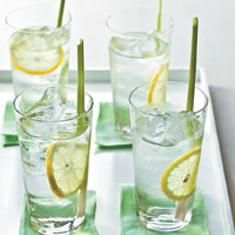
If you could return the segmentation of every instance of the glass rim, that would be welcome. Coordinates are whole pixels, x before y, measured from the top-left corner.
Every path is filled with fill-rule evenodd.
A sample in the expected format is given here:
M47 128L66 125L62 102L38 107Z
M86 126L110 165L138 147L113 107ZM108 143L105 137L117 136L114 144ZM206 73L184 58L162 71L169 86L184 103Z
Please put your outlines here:
M116 34L124 36L128 38L133 38L133 36L126 34L128 33L122 32L116 29L110 24L110 20L115 16L121 13L122 13L135 10L147 11L151 11L154 12L154 10L150 8L126 8L112 13L108 16L105 22L106 27L112 32ZM174 21L173 17L172 17L168 14L164 14L163 12L163 16L167 17L168 18L170 22L169 26L164 29L163 31L159 32L155 29L148 31L151 32L155 32L159 34L159 35L163 35L166 34L172 30L175 24Z
M42 7L51 6L55 6L55 4L41 3L39 4L27 4L23 6L16 8L15 8L8 12L5 18L5 24L10 28L17 31L25 32L35 34L42 34L42 32L28 31L27 29L27 32L24 28L18 27L11 23L9 19L13 14L21 10L23 10L29 8ZM67 27L71 22L72 20L72 16L70 12L66 10L64 15L67 15L68 18L65 23L63 23L60 27L56 27L52 29L54 30L49 30L48 32L44 32L44 34L50 34L51 32L55 32L59 31L63 28Z
M145 111L141 110L140 109L140 108L135 105L132 99L133 94L139 89L143 87L149 87L150 83L145 83L138 86L132 90L128 97L129 104L134 108L138 110L141 113L145 115L157 116L155 114L151 114ZM203 97L204 101L203 102L203 107L202 107L195 111L191 111L193 112L191 113L198 114L202 112L207 108L209 101L209 99L207 95L201 88L196 85L195 88L195 90L198 90ZM160 83L165 84L163 83L172 84L183 84L187 86L188 86L188 83L184 81L178 81L172 80L170 81L161 81L157 82ZM183 109L182 111L184 111ZM185 101L186 103L186 100Z
M35 90L34 89L46 87L44 88L57 88L56 86L50 85L46 84L48 85L41 85L36 87L26 89L17 94L13 101L13 106L16 113L21 116L21 117L34 122L45 123L58 123L69 122L82 117L83 116L89 113L93 110L94 102L93 98L90 94L86 92L84 96L89 98L89 105L88 109L81 114L77 114L71 117L65 119L57 120L40 120L33 118L26 117L25 114L20 111L16 104L19 98L25 93L31 91ZM77 91L77 88L73 86L70 85L65 87L67 91L67 89L72 89L76 91ZM45 91L44 89L43 93L43 95Z

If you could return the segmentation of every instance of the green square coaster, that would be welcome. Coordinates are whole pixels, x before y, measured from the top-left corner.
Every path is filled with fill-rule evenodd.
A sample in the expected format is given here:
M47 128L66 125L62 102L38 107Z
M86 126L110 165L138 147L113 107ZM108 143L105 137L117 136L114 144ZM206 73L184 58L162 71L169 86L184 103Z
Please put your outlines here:
M3 123L2 131L1 144L5 147L18 145L18 140L16 127L16 123L14 111L13 105L11 101L8 101L6 104L4 112Z
M5 147L16 146L19 144L18 139L19 138L15 135L3 135L1 141L2 141L2 145Z
M3 121L3 126L2 131L4 135L16 136L17 134L16 123L14 110L12 101L8 101L5 106L4 116Z
M85 221L77 231L72 233L71 235L98 235L98 233L95 227L94 220L95 220L96 202L96 193L93 191L88 191L87 196L86 214L86 218ZM27 210L26 205L25 207L22 216L20 226L20 230L19 235L40 235L40 234L32 229L30 224L28 211Z
M99 114L97 122L96 131L96 144L101 148L126 148L131 147L131 140L129 140L123 137L116 132L115 127L114 112L112 103L104 102L106 103L100 103Z
M192 219L189 225L188 225L182 230L175 232L168 232L170 233L162 232L157 232L148 230L143 227L138 221L136 213L136 205L134 187L130 186L126 186L122 188L121 193L121 232L122 235L164 235L168 234L175 235L209 235L208 229L208 225L207 214L203 196L201 192L196 192L195 198L192 215Z

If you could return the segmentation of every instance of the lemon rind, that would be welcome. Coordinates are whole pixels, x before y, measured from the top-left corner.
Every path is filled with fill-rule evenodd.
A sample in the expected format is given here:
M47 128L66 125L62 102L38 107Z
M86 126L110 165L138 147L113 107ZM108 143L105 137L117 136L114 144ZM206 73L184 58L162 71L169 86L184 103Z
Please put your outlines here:
M156 73L153 77L153 79L151 81L147 94L147 102L150 106L152 104L153 100L153 95L155 90L156 84L160 77L164 71L165 70L165 66L163 63L163 66L162 64Z
M201 147L194 147L194 148L190 150L190 151L178 158L174 161L166 168L161 176L161 188L164 193L171 199L175 200L176 201L180 201L185 199L189 197L195 191L196 183L196 179L199 166L200 158ZM193 155L197 155L198 157L196 164L196 167L194 167L192 175L194 183L188 193L183 195L176 195L167 187L168 183L167 181L169 176L173 169L174 169L183 162L191 157Z
M43 70L34 70L28 69L20 65L19 64L13 56L11 58L12 64L16 69L20 70L20 71L30 75L36 75L40 76L49 74L55 71L62 63L64 59L65 55L64 51L62 47L63 46L59 46L58 48L59 52L59 57L56 63L51 67L47 69Z

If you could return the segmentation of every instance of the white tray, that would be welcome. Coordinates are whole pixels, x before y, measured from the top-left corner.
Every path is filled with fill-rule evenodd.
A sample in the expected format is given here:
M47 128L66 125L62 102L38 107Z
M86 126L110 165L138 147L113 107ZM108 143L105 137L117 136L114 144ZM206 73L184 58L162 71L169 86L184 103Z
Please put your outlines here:
M119 208L120 198L119 191L122 184L133 184L133 173L132 154L131 150L107 150L103 151L99 150L93 144L93 152L90 160L89 183L89 189L95 189L97 193L96 227L101 235L120 235L120 227ZM234 228L222 163L212 107L210 102L207 118L204 147L199 177L199 185L203 190L207 209L209 216L209 230L211 235L234 235ZM18 147L0 149L0 230L0 234L9 235L18 235L18 231L22 207L23 186L21 178L20 158L18 152ZM97 118L98 104L101 101L110 101L112 97L108 71L104 70L95 70L87 72L88 83L87 90L94 97L95 105L95 109L94 122ZM3 113L4 102L12 96L11 90L11 86L8 79L2 79L2 84L0 83L0 113ZM175 79L186 80L188 74L187 70L181 69L174 69L170 71L170 79L175 80ZM198 84L208 95L208 89L205 76L202 70L198 70ZM2 76L6 78L10 76L8 72L0 73L0 81ZM72 80L73 82L75 73L71 73ZM96 137L93 134L93 143Z

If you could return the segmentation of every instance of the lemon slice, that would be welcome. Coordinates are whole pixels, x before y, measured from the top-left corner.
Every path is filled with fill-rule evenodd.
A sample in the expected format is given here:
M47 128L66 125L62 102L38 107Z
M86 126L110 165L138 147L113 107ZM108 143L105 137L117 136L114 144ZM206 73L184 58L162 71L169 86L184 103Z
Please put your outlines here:
M62 63L64 59L64 51L62 47L60 46L57 48L48 48L47 50L39 51L32 51L32 48L26 48L20 44L16 44L11 47L11 58L12 64L16 69L20 70L20 71L30 75L46 75L51 73L57 69Z
M58 142L48 146L45 156L46 158L46 172L51 189L56 196L62 198L69 196L77 192L80 188L84 180L87 165L88 153L88 144L82 144L63 142Z
M153 100L154 92L155 94L156 85L160 77L164 71L166 66L165 65L161 65L159 69L151 81L147 94L147 102L150 106L152 104Z
M180 157L178 158L167 167L164 171L161 177L161 186L162 190L169 198L174 200L177 201L184 200L194 192L196 184L196 179L200 160L200 156L201 148L199 147L195 147Z

